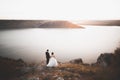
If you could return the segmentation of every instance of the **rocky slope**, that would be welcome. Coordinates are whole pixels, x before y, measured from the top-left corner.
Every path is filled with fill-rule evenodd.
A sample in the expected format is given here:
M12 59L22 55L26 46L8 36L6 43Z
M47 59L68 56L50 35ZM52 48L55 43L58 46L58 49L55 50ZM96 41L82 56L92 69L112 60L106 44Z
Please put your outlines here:
M81 58L73 60L67 63L59 63L59 65L58 67L48 68L44 62L38 63L40 64L32 63L26 63L22 60L21 59L17 60L6 58L0 57L0 80L120 80L120 48L118 48L114 51L115 52L110 54L104 53L106 54L101 54L98 58L96 63L94 64L96 65L88 65L84 64L84 63ZM101 66L102 63L106 63L107 65L105 66Z

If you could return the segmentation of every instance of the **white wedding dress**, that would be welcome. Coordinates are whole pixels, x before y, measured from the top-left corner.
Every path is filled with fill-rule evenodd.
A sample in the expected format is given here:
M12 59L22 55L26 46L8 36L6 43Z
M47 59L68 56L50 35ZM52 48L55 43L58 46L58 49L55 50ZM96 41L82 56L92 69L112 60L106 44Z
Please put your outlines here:
M47 63L47 67L57 67L58 65L58 63L55 57L56 56L51 56L51 57L48 64Z

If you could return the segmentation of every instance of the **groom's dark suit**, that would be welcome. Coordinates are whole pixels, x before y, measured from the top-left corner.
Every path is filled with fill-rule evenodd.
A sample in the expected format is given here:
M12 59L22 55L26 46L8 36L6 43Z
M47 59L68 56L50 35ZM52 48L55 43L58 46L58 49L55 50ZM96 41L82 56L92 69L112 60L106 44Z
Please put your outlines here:
M50 57L50 55L48 51L50 50L47 50L46 55L46 64L48 64Z

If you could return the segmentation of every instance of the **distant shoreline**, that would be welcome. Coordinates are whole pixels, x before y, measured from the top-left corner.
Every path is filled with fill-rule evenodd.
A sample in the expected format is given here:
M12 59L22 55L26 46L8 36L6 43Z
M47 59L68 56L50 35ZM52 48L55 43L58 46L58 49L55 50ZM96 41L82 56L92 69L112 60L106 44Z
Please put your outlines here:
M81 20L74 23L81 25L85 25L98 26L120 26L120 20Z
M76 20L71 21L67 20L33 20L35 19L31 20L27 20L26 18L26 20L22 19L24 20L20 19L22 20L16 19L17 20L13 19L0 19L0 29L14 29L29 28L82 28L81 24L82 25L86 25L95 26L109 26L113 27L114 26L118 26L119 28L120 24L120 20L80 20L74 21Z

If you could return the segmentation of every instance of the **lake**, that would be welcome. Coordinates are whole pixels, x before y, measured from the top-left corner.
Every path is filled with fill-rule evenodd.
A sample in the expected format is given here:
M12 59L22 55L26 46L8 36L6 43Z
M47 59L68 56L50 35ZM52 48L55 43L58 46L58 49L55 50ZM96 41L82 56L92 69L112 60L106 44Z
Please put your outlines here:
M37 62L45 60L45 53L48 48L50 50L50 53L53 52L54 52L57 59L58 60L62 62L65 62L74 59L78 58L82 58L84 62L88 63L95 62L98 56L102 53L112 53L120 44L120 27L116 26L85 26L84 25L85 29L75 29L61 28L63 29L56 28L52 28L48 29L40 28L20 29L6 30L0 30L0 56L3 56L17 59L21 58L26 61L33 61Z

